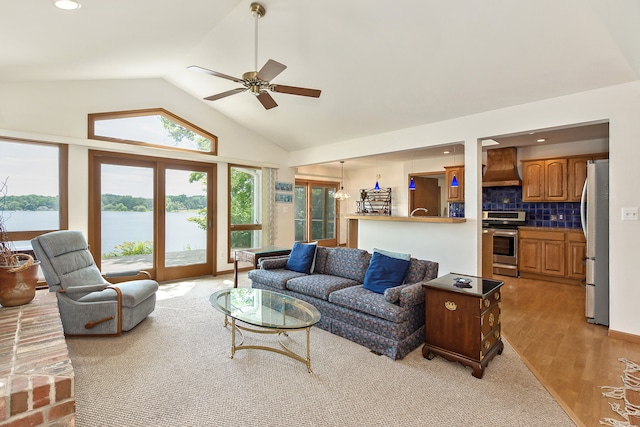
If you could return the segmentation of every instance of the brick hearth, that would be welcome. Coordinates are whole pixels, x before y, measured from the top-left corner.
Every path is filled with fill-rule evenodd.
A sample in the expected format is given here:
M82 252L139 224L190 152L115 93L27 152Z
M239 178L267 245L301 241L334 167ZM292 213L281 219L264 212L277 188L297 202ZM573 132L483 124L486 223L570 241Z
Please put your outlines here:
M69 357L57 306L56 295L45 290L38 290L33 301L23 306L0 308L0 426L6 427L39 426L75 426L75 417L74 373Z

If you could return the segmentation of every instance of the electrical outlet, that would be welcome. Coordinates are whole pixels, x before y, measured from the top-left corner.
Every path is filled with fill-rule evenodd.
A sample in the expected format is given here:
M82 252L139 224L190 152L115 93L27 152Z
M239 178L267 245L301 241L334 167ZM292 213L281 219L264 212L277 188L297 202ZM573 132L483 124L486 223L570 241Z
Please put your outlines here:
M638 215L638 207L626 207L622 208L622 220L625 221L637 221L639 220Z
M550 215L550 220L553 221L557 221L558 219L558 215Z
M225 257L225 253L224 251L220 251L219 254L219 258L223 259Z

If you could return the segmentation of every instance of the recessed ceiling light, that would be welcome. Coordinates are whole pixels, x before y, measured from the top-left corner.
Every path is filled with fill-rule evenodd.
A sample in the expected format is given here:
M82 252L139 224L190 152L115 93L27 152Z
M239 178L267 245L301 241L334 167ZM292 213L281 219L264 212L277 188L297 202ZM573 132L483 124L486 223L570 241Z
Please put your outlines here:
M540 138L542 139L537 139L536 142L541 143L541 142L545 142L547 140L544 138Z
M443 154L450 154L450 151L446 150L448 151L444 151Z
M67 10L73 10L78 9L82 6L79 2L72 0L54 0L53 2L54 6L60 9Z

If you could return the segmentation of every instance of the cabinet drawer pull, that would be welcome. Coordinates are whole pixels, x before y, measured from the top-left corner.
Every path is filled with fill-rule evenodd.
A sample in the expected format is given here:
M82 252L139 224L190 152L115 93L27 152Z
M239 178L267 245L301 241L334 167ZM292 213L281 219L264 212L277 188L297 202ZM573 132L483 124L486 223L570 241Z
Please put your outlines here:
M489 307L491 303L489 300L490 299L486 299L485 301L484 299L484 305L485 307Z
M495 318L493 313L490 313L489 318L489 323L490 327L493 327L495 322Z
M457 308L457 304L454 302L450 301L446 301L445 304L444 303L446 309L450 311L455 311Z

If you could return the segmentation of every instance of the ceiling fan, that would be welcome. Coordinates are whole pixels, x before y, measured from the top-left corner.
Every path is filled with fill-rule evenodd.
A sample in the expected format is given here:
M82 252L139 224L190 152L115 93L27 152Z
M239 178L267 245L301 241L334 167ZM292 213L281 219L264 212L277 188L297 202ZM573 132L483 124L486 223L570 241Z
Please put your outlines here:
M321 94L321 90L296 87L277 84L272 84L271 80L277 76L288 67L274 60L269 59L259 71L250 71L243 74L242 78L238 78L197 66L193 65L188 67L188 69L206 73L218 77L230 80L243 85L244 87L234 89L203 98L206 100L213 101L229 96L249 90L261 103L265 109L271 109L278 105L267 91L303 96L318 98ZM255 45L254 70L257 70L258 32L258 20L265 15L266 10L260 3L251 3L250 10L255 19Z

